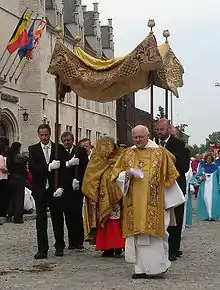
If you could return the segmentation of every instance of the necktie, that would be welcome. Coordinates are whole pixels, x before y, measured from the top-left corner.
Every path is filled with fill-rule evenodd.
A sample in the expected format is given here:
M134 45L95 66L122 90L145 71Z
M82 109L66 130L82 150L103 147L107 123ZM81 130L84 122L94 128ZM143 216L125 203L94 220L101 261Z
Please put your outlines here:
M161 140L160 142L160 146L165 147L166 143L164 140Z
M44 146L45 158L47 164L49 164L50 157L49 154L49 146Z

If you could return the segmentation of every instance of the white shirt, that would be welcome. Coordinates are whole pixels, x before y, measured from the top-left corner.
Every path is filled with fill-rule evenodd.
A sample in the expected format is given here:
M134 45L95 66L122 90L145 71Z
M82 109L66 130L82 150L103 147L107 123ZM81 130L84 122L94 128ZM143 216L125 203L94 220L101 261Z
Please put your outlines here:
M66 151L70 154L71 154L74 147L73 145L71 148L72 149L66 149Z
M170 134L167 139L163 140L159 139L159 144L158 142L159 146L161 142L164 142L164 146L162 147L166 147L166 145L170 137Z
M50 140L48 144L46 144L46 145L41 142L41 144L40 142L44 155L45 159L47 164L49 164L49 162L51 154L51 150L52 144L51 146L51 142ZM46 182L46 187L44 188L48 189L49 187L49 183L48 178ZM47 151L48 149L48 152ZM47 155L48 154L48 157Z
M51 154L51 149L52 145L51 147L51 142L50 140L48 144L46 144L46 145L41 142L41 144L40 142L44 155L45 159L48 165L49 163L49 162ZM48 157L49 157L47 161L47 157L46 154L47 156L47 151L45 150L48 150ZM46 149L47 148L49 149Z

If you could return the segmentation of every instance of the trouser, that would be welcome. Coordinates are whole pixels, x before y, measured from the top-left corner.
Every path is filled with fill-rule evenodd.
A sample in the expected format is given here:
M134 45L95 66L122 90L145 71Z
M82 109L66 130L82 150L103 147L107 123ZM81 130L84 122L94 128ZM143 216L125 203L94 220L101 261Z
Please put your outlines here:
M180 250L181 239L182 231L183 220L184 212L184 204L182 204L174 209L176 221L176 226L169 226L167 230L169 234L169 240L168 238L169 246L169 254L176 254L178 250Z
M9 186L10 198L8 212L8 216L10 217L14 216L14 222L22 222L23 220L24 205L25 189L25 182L23 178L17 178L11 177L9 180Z
M77 247L78 246L83 245L84 239L84 229L83 225L82 208L74 211L64 211L65 217L66 226L68 230L68 235L69 245Z
M0 180L0 217L5 217L8 209L9 203L9 198L8 185L8 181L9 180L4 179Z
M65 221L68 232L69 245L77 247L78 246L83 245L84 239L83 214L82 216L83 198L82 193L78 192L74 192L71 194L75 194L75 196L74 200L68 202L68 198L64 203L64 209Z
M60 203L59 198L54 198L49 190L45 190L44 194L40 197L35 198L36 212L37 215L36 220L37 237L38 247L38 252L45 253L49 250L48 240L48 236L47 232L48 224L47 211L47 207L49 207L51 218L53 229L55 239L55 243L54 245L56 250L62 250L65 248L64 235L64 227L63 229L64 220L62 208L59 203Z

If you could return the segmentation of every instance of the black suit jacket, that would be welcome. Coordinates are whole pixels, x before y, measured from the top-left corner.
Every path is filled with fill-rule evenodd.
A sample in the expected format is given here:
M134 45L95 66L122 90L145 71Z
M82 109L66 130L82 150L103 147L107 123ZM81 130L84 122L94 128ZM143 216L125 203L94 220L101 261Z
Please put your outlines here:
M185 147L185 143L181 140L173 136L170 136L165 146L165 148L169 151L175 156L176 160L175 166L180 175L180 176L177 180L178 183L182 191L183 191L184 195L186 194L186 182L185 173L188 172L190 164L190 156L188 148ZM156 138L155 140L158 145L159 141L158 138L157 140Z
M49 183L49 191L50 191L52 195L54 191L54 170L50 172L48 170L48 165L46 162L41 144L42 143L38 143L33 145L28 148L29 154L29 169L32 175L33 180L32 183L32 193L35 198L40 197L42 196L45 190L47 179ZM52 162L55 158L55 145L52 141L51 144L51 148L50 161L48 162ZM60 151L60 144L59 146L59 153Z
M74 147L71 153L69 153L63 146L62 148L60 157L61 165L61 170L60 187L64 189L63 195L62 198L64 205L65 209L70 210L74 210L75 208L77 209L82 202L82 198L83 196L81 192L81 187L83 178L88 162L88 157L87 153L85 149L80 147ZM70 160L75 154L75 157L79 158L79 165L77 166L72 166L68 168L67 169L65 165L66 161ZM80 180L80 190L76 191L73 191L72 184L74 178L76 178L79 182Z
M65 189L63 190L68 189L72 190L72 182L75 177L79 182L80 180L80 186L82 183L83 178L88 162L88 156L86 151L84 148L78 147L75 146L70 154L63 146L62 148L60 156L61 164L61 171L62 171L61 175L62 177L60 183L61 181L60 187L64 188ZM70 160L75 154L75 157L79 158L79 165L77 166L72 166L68 168L67 169L65 165L66 161Z

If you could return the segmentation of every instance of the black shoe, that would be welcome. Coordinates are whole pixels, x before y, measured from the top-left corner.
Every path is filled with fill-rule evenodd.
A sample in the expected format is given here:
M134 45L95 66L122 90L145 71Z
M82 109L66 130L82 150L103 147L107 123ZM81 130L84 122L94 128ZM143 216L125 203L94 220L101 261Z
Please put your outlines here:
M114 250L107 250L102 253L102 257L114 257Z
M84 246L83 245L80 245L76 246L76 249L79 250L83 250L84 248Z
M12 223L12 217L7 216L6 219L6 220L8 223Z
M180 257L183 256L183 252L179 250L176 252L176 257Z
M47 257L47 253L43 253L39 252L38 253L34 255L34 257L36 260L41 259L46 259Z
M63 250L57 249L56 248L55 255L55 256L62 257L64 254Z
M169 261L172 261L170 262L175 261L177 260L177 256L174 254L170 254L169 257Z
M17 224L23 224L25 222L22 220L14 220L14 223Z
M75 250L73 249L82 250L84 249L84 246L82 245L76 245L78 246L73 245L69 245L68 248L70 250Z
M115 256L120 256L122 253L122 249L115 249Z
M147 275L144 273L142 274L134 274L132 275L132 279L147 279Z

